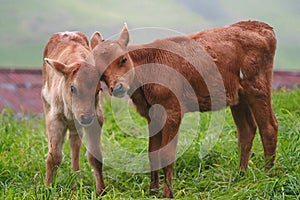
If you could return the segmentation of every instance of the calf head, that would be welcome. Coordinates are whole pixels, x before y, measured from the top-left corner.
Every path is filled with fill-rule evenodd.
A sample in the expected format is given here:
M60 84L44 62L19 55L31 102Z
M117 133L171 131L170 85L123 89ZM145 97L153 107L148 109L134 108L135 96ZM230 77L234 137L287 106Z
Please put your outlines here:
M125 24L120 36L117 40L108 40L104 41L99 33L97 32L94 33L91 39L91 45L93 52L95 63L96 68L100 71L100 77L107 85L109 89L109 93L117 97L123 97L127 92L129 90L134 78L134 66L128 52L129 33L128 32L127 25Z
M85 61L76 62L70 65L66 65L58 61L47 58L44 58L45 62L55 70L57 71L59 75L63 76L65 81L64 81L61 89L64 107L71 111L71 112L78 123L83 126L87 126L91 124L95 117L95 109L97 102L97 96L99 93L101 85L100 86L99 76L98 72L94 66L90 64Z

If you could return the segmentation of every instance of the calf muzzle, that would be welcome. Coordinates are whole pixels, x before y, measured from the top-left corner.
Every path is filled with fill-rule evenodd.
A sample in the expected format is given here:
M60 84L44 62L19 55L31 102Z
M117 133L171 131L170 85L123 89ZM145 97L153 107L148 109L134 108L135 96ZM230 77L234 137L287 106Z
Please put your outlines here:
M118 84L114 87L111 88L111 92L113 96L118 97L124 97L127 91L123 85L124 84L120 83Z
M94 118L94 115L81 115L80 119L80 123L83 125L89 125L93 122Z

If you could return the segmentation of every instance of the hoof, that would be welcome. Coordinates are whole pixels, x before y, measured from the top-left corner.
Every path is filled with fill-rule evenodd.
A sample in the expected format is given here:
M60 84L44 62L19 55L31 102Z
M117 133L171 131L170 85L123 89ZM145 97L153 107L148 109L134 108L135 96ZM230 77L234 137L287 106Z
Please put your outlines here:
M157 195L159 190L156 188L152 188L154 189L150 189L150 195L152 196L156 196Z
M151 184L149 189L151 197L152 196L156 196L158 194L159 190L159 185L157 184Z
M107 192L106 187L100 189L98 190L97 188L96 195L97 197L102 196L104 196Z
M164 189L162 196L164 198L174 198L174 196L172 190L168 188L169 189Z

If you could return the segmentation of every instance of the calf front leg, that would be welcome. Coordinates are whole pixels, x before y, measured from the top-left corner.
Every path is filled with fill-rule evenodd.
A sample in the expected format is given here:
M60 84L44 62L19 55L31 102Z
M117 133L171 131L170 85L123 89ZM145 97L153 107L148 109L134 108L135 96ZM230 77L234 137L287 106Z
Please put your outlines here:
M172 180L174 164L176 159L176 155L177 139L178 138L177 134L170 140L168 139L169 141L167 145L165 146L164 147L162 142L162 148L160 152L161 164L163 168L164 176L164 184L163 195L162 193L163 198L174 198L174 195L172 189ZM170 137L168 136L166 135L166 137Z
M52 183L53 179L56 174L57 170L60 165L62 161L62 149L64 141L66 131L66 127L65 124L56 118L51 118L46 116L46 131L48 142L48 152L46 164L46 185L48 186Z
M150 191L150 195L156 195L159 189L159 171L161 166L160 165L160 150L162 139L162 133L161 131L163 127L166 120L166 114L164 109L162 106L155 104L150 108L149 113L149 117L146 119L148 120L149 138L148 155L150 164L151 174Z
M159 151L161 143L161 132L159 132L149 138L149 145L148 152L150 164L151 174L150 191L150 195L156 195L159 189L159 176L160 162Z
M160 152L161 166L163 167L164 175L164 184L163 195L161 195L165 198L174 198L174 196L171 187L172 189L172 181L173 169L176 158L176 151L178 140L178 133L181 121L181 117L182 116L177 113L171 112L172 113L168 113L168 118L164 127L162 130L162 139Z
M88 159L94 171L94 174L96 182L96 192L97 196L106 194L105 193L105 186L102 173L103 161L102 155L100 147L101 127L99 123L94 122L90 127L86 128L85 129L85 136L87 141Z

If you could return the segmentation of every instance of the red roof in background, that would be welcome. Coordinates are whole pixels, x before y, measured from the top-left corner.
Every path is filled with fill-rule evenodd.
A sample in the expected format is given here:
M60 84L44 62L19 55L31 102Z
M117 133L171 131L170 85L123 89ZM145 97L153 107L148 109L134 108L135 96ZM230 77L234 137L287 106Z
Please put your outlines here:
M293 71L275 70L273 76L273 87L276 88L280 88L284 87L289 88L298 87L299 89L300 85L300 71Z
M42 71L33 69L0 69L0 110L3 110L4 107L9 107L17 112L25 111L23 112L31 111L37 113L42 113L43 109L41 99L42 75Z
M2 111L4 107L9 107L17 112L24 112L31 111L37 113L42 113L43 111L41 97L42 77L42 73L40 69L0 69L0 111ZM297 85L299 88L300 84L300 71L275 71L274 74L273 86L276 88L280 87L284 87L291 88Z

